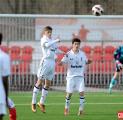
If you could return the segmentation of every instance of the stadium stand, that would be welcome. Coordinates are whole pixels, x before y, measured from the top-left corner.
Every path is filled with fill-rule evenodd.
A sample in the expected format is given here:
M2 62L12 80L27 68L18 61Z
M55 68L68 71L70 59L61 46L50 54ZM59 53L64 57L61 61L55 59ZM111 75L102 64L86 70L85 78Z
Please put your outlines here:
M20 47L16 45L16 46L9 47L11 48L9 50L10 54L14 54L19 55L21 51L21 48Z
M103 47L101 46L96 46L93 48L93 52L97 54L103 54Z
M108 54L113 54L115 50L115 47L113 46L105 46L104 49L104 53L106 54L110 53Z
M28 45L29 46L24 46L22 49L22 54L32 54L33 50L33 48L32 47Z
M92 49L91 46L84 46L80 49L82 50L87 54L91 54Z

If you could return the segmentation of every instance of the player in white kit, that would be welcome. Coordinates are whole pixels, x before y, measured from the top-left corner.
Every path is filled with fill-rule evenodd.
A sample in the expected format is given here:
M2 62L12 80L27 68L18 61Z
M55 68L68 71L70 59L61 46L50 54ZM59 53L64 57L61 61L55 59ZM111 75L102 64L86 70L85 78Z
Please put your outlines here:
M4 53L0 48L0 120L4 119L3 118L3 115L7 114L6 113L6 93L4 88L3 77L4 73L3 72L6 67L4 63L4 59L6 61L4 57ZM2 35L0 32L0 46L2 42Z
M9 98L8 97L8 78L10 74L10 60L9 55L4 52L1 50L0 51L0 89L1 93L0 96L1 94L0 99L0 114L6 114L6 106L7 106L9 110L10 120L16 120L16 110L14 106L14 104L11 104L14 102ZM0 46L2 42L2 33L0 33Z
M92 60L88 60L84 52L83 52L79 49L80 47L80 43L81 43L80 39L76 38L73 38L72 43L72 48L63 58L59 64L59 65L66 64L67 64L67 74L66 81L67 79L66 88L66 93L67 91L65 103L64 115L68 115L69 114L70 102L71 97L74 90L77 90L79 92L80 98L80 104L79 108L78 115L81 115L83 111L84 105L84 98L85 100L84 95L84 73L86 65L87 63L88 65L91 61Z
M58 39L54 40L51 38L52 32L52 28L50 26L46 26L43 31L41 41L42 54L42 58L40 63L37 75L38 79L36 84L35 85L33 90L32 103L31 107L33 112L36 112L36 101L37 95L39 92L41 85L42 87L42 94L40 100L37 104L40 108L43 113L45 113L45 103L46 97L48 93L48 89L50 85L50 83L54 76L55 68L55 57L56 53L62 53L62 51L61 51L57 48L57 44L55 44L61 41Z

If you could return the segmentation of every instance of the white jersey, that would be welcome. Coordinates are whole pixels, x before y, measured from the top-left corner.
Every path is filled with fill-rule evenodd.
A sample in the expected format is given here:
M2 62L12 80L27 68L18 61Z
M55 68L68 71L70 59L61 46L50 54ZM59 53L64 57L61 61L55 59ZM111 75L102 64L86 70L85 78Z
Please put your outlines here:
M8 55L4 52L1 50L0 51L0 103L6 104L5 103L5 93L3 84L2 79L3 76L7 76L10 75L10 59Z
M57 47L56 42L57 44L58 40L53 40L44 35L41 39L41 43L42 53L43 57L42 55L42 59L46 59L55 60L56 50L57 52Z
M79 50L79 52L75 54L71 49L67 54L63 57L62 62L67 64L68 67L67 72L67 77L83 76L84 76L84 74L85 66L87 62L87 58L84 52L83 52Z

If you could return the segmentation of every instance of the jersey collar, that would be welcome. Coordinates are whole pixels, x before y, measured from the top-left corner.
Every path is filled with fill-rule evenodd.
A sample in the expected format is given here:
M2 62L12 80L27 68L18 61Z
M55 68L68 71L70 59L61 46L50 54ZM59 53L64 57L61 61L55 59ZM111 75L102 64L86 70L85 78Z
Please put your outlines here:
M80 49L77 53L74 53L72 49L71 50L72 54L79 54L80 53Z

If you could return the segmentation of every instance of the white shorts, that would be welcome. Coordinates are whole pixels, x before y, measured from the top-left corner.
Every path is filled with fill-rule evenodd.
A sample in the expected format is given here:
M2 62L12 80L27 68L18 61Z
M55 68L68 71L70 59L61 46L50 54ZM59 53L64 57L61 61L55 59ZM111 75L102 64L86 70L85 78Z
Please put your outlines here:
M66 90L67 93L73 93L73 91L77 90L79 92L83 92L85 90L84 79L83 77L75 77L69 78L71 77L67 78L69 77L65 78L67 79Z
M6 104L0 104L0 115L5 115L6 113Z
M54 76L55 68L55 61L53 60L42 60L39 67L37 75L38 79L40 80L44 79L43 80L47 79L45 80L52 80Z

